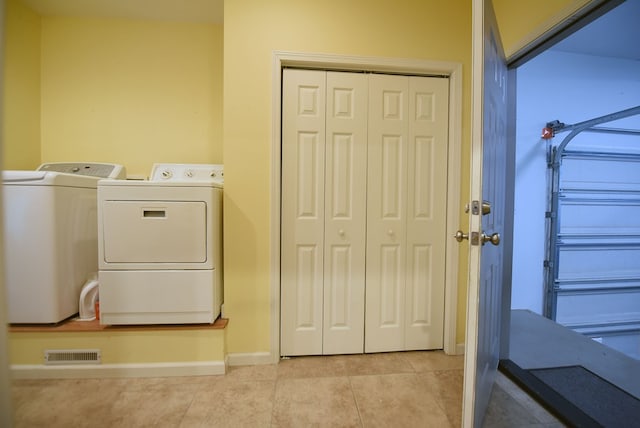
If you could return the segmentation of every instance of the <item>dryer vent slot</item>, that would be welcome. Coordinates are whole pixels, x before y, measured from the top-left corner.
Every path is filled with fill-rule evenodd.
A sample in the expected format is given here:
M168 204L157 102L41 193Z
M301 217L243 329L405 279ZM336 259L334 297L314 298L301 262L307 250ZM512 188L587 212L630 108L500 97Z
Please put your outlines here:
M75 364L101 364L101 353L99 349L82 349L78 350L44 350L44 365L50 365Z
M146 218L165 218L166 216L166 211L164 210L149 210L145 209L144 211L143 209L143 217Z

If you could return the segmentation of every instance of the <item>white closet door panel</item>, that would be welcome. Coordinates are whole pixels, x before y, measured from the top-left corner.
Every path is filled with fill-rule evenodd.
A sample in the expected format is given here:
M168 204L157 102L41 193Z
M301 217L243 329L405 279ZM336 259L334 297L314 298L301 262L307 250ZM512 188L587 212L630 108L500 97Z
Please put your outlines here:
M365 251L366 231L367 106L368 102L367 77L361 74L328 72L327 79L325 194L325 247L324 270L324 327L323 354L333 354L362 353L364 340Z
M380 296L378 308L371 308L378 313L376 314L380 328L393 329L402 328L402 316L404 308L403 302L400 299L403 294L403 283L402 260L404 251L403 244L385 244L379 248L380 253L379 257L380 265L376 269L380 283L379 292Z
M367 201L366 307L365 322L365 352L372 352L401 350L404 346L404 324L406 248L405 244L406 234L407 162L409 79L403 76L369 75L369 130Z
M446 212L448 125L448 79L425 77L409 77L409 134L407 174L408 179L407 220L406 308L405 349L437 349L443 346L445 270Z
M281 355L310 355L322 353L323 308L324 220L324 207L325 179L324 174L325 152L325 97L326 85L324 72L304 70L283 70L283 96L282 190L281 285Z

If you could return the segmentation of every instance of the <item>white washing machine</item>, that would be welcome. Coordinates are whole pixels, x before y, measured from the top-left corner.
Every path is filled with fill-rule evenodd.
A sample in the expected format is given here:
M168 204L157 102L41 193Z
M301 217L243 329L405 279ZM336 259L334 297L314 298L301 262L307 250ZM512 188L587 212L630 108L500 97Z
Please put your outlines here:
M223 165L199 164L155 164L149 180L135 181L101 180L98 185L99 261L99 284L100 318L102 324L162 324L213 323L220 313L223 295L222 272L222 211Z
M125 169L120 165L96 163L49 163L41 165L36 171L2 171L3 195L5 258L5 282L9 323L57 323L79 312L79 297L82 286L90 275L98 270L97 203L96 191L98 180L106 177L125 178Z

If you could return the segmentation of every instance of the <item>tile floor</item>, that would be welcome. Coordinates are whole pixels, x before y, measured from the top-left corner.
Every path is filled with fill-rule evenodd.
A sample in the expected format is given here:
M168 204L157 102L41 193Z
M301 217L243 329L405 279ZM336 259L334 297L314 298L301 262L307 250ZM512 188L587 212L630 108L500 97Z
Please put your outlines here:
M278 365L231 367L225 376L151 378L14 380L12 385L15 427L275 427L460 427L463 375L463 358L446 356L442 351L431 351L342 356L284 358ZM563 426L504 377L499 375L485 420L484 427L559 427Z
M483 426L487 428L514 428L519 427L536 428L558 428L565 427L565 425L541 406L527 394L505 376L498 372L498 374L486 414Z

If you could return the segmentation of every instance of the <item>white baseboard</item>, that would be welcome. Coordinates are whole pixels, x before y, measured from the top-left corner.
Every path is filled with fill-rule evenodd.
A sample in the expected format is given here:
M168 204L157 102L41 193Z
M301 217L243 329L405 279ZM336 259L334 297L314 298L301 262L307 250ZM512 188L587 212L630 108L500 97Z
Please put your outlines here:
M231 353L227 355L228 366L258 365L270 364L274 364L277 362L277 358L274 358L271 353L267 352L257 352L253 353Z
M456 355L464 355L465 351L465 343L460 343L456 344Z
M12 379L44 379L67 378L107 378L130 377L159 377L224 375L226 371L225 361L205 361L201 362L142 363L130 364L108 364L40 365L10 365Z

